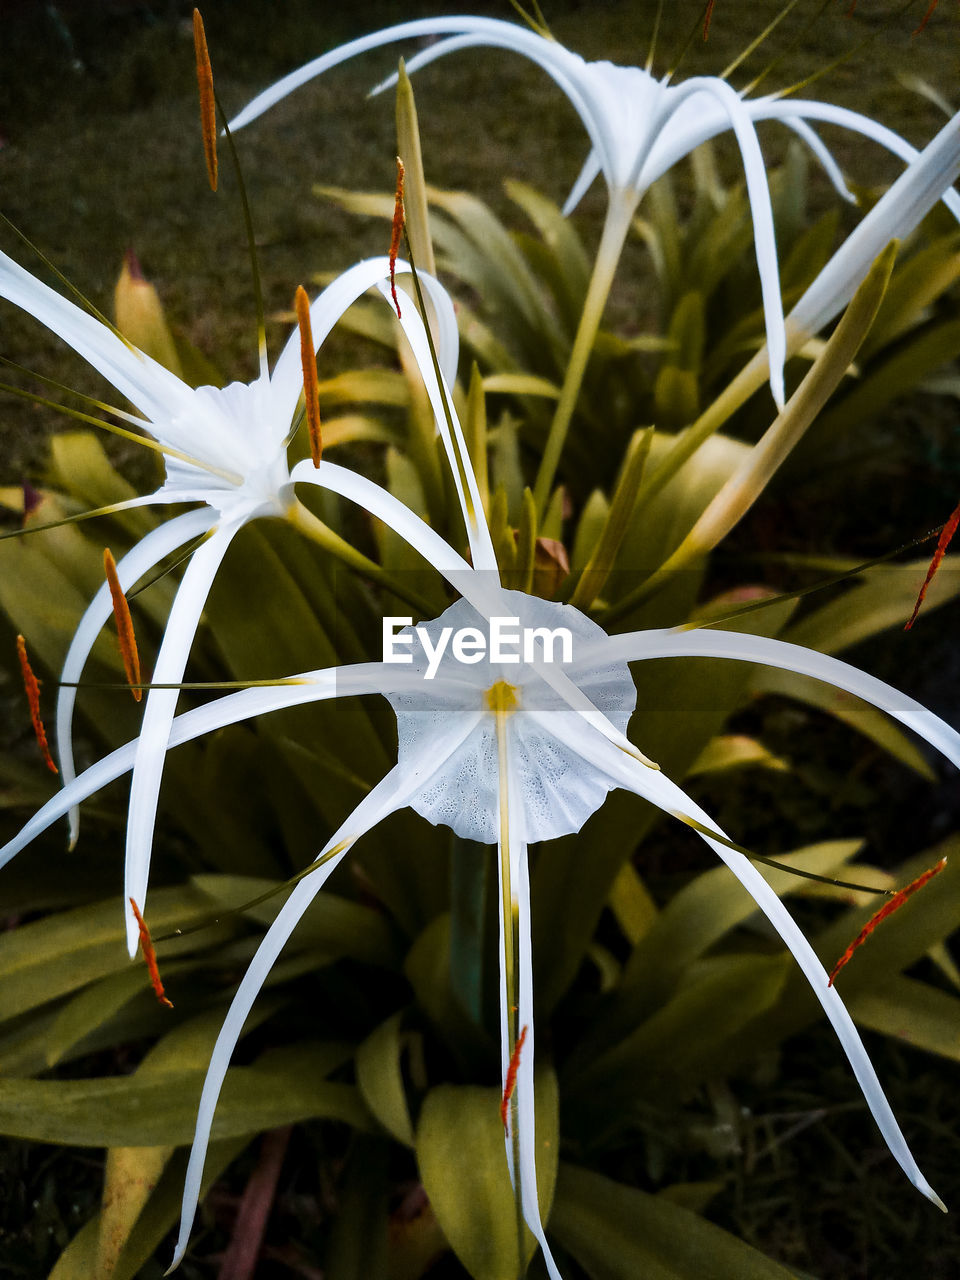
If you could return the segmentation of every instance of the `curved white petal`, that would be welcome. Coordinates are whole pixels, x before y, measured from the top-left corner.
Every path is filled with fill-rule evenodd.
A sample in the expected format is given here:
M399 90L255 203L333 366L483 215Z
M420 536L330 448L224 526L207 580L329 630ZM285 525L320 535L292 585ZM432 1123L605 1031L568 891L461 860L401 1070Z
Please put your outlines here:
M78 690L68 686L79 680L90 652L102 628L112 614L112 601L108 584L103 583L81 619L71 641L61 674L61 686L58 693L56 712L56 738L62 785L68 786L76 777L72 738L73 714ZM122 590L127 593L145 573L173 550L212 527L217 518L208 508L183 514L151 530L117 563L117 571ZM79 833L79 808L75 806L69 811L69 832L71 849L75 844Z
M596 148L592 148L588 155L580 172L562 208L563 215L568 216L573 213L583 197L601 171L601 164Z
M793 131L804 143L820 164L831 183L840 196L852 205L857 203L856 197L847 187L842 171L829 150L811 126L801 117L785 117L783 123Z
M303 673L289 679L303 682L251 688L229 694L175 718L167 747L172 748L216 730L262 714L339 697L367 694L399 693L422 687L422 674L404 666L378 663L366 663ZM96 762L50 799L0 851L0 868L69 810L130 770L135 760L139 739L134 739ZM451 698L462 694L461 685L439 674L432 683L440 689L448 685Z
M483 510L481 495L467 447L448 386L441 387L432 361L423 321L413 306L401 307L400 322L418 365L433 411L435 420L448 460L466 529L474 568L489 575L492 581L499 582L499 568ZM389 287L383 282L378 287L389 302Z
M133 769L126 838L124 900L129 953L133 958L139 944L139 927L130 905L131 897L144 912L157 806L164 762L180 690L158 688L150 691L146 700ZM240 526L236 524L222 524L216 528L207 541L197 549L187 566L171 608L153 675L156 684L174 684L180 682L211 585L229 546Z
M942 1210L945 1206L919 1169L888 1102L856 1028L835 987L828 986L828 976L814 950L779 898L748 858L700 831L703 839L738 878L781 937L799 965L833 1027L888 1148L913 1185ZM626 788L633 791L670 815L689 818L728 839L713 819L665 775L640 768L611 749L610 744L588 731L580 740L582 754Z
M536 1132L534 1074L535 1052L532 946L528 857L528 848L523 827L524 810L515 793L510 725L504 735L507 808L506 830L510 876L511 918L506 918L507 902L501 893L500 931L501 1049L501 1085L505 1090L510 1063L510 1030L512 994L507 991L506 950L506 930L513 928L513 912L516 916L518 992L516 1026L526 1033L516 1070L515 1089L521 1207L526 1222L540 1246L551 1280L562 1280L547 1241L540 1215L536 1165ZM511 1180L515 1186L518 1173L514 1166L512 1116L508 1110L508 1123L505 1133L505 1149Z
M960 768L960 734L947 723L913 699L880 680L838 659L801 646L771 638L710 628L685 630L655 630L626 633L586 646L577 657L578 663L628 661L668 657L692 656L724 658L776 667L809 676L849 692L893 716L922 737Z
M789 124L796 118L813 119L837 125L862 135L877 143L908 164L913 163L921 153L893 130L867 116L850 109L814 100L787 100L780 102L768 100L753 105L755 109L755 118L779 119ZM949 210L960 220L960 195L954 191L947 191L942 197Z
M815 333L837 315L851 298L877 256L891 240L908 235L951 186L960 172L960 115L959 111L912 162L858 225L825 266L790 313L788 324L803 335ZM957 195L951 192L951 209Z
M74 349L151 420L161 420L189 400L191 389L177 377L144 353L126 344L105 325L36 278L4 253L0 252L0 295L33 316Z
M239 987L225 1019L212 1054L199 1105L197 1124L185 1181L180 1232L173 1260L167 1274L178 1265L185 1251L198 1200L204 1162L216 1105L229 1062L247 1017L264 982L291 933L325 881L357 840L385 817L404 806L408 796L425 782L433 771L433 761L422 760L412 769L393 768L362 801L326 844L317 859L335 850L339 852L315 872L298 883L266 933ZM454 749L462 735L471 732L476 718L458 717L451 721L448 740L450 749Z
M671 89L670 108L671 115L691 106L694 98L712 98L728 119L740 149L754 232L754 245L760 281L769 354L771 391L779 409L784 405L783 367L786 359L786 340L774 227L765 165L756 135L750 108L728 84L715 78L695 77ZM646 186L648 174L644 172L636 174L636 180ZM661 128L666 136L669 126L665 119Z

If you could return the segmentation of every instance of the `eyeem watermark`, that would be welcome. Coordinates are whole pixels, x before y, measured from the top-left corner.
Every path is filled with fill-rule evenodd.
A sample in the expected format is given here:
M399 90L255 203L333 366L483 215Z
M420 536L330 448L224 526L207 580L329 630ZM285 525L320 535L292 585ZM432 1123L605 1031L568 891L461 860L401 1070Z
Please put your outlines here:
M412 617L387 616L382 620L383 662L388 663L412 663L414 638L418 639L427 660L425 679L432 680L447 652L454 661L472 666L487 659L495 663L514 663L539 661L571 663L573 654L573 637L569 628L521 627L519 617L493 617L489 620L487 633L478 627L468 626L455 629L449 626L443 627L435 642L425 627L417 626L412 632L397 634L401 629L412 625Z

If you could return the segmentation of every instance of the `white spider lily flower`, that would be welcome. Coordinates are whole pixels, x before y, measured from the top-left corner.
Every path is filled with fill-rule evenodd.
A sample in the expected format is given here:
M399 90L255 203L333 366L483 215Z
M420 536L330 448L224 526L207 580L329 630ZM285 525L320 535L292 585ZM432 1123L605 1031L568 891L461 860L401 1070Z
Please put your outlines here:
M298 464L289 479L320 484L385 519L460 592L462 599L409 634L410 664L387 662L303 673L273 687L245 689L175 718L165 744L171 747L259 714L343 696L379 692L391 702L398 720L398 763L362 801L318 854L315 870L297 884L265 935L239 987L216 1042L204 1084L185 1185L180 1233L171 1270L182 1260L195 1212L216 1104L232 1055L254 1001L284 945L309 904L353 844L387 815L405 806L469 839L498 843L501 876L500 957L502 1084L516 1071L505 1136L506 1161L525 1220L540 1245L551 1280L562 1280L540 1220L535 1159L534 1036L528 843L578 831L614 786L629 789L695 829L740 880L796 958L835 1030L881 1133L909 1180L935 1204L944 1207L913 1158L843 1001L786 908L746 856L731 847L709 815L641 755L624 735L637 698L629 661L700 655L755 662L806 674L851 692L901 720L960 767L960 734L915 701L837 659L776 640L710 629L637 632L611 638L575 608L501 588L468 453L441 374L421 364L459 493L475 568L418 517L373 482L328 462ZM71 807L136 766L139 748L135 741L99 761L46 804L0 853L0 866ZM521 652L467 649L499 617L540 640ZM419 362L427 338L412 306L404 327ZM567 630L571 649L556 662L547 637ZM461 643L440 645L444 632L461 636Z
M130 505L201 503L201 507L178 516L145 535L116 566L121 588L126 592L167 555L199 536L205 539L191 556L171 608L153 674L154 684L174 685L180 682L209 590L230 544L244 523L262 517L295 517L300 510L287 462L287 446L303 380L299 331L294 329L271 374L265 369L253 383L193 388L0 252L0 295L35 317L80 354L141 412L127 419L160 445L165 465L165 482L153 493L134 500ZM140 930L128 904L131 897L143 907L147 888L152 837L168 735L178 699L177 689L151 689L144 710L127 827L124 900L130 955L136 952ZM79 622L64 663L56 713L56 733L61 776L66 787L76 775L72 744L75 687L91 650L112 609L109 586L105 582ZM382 256L356 264L328 286L310 306L311 328L316 351L348 307L369 289L390 277L390 260ZM458 337L452 303L440 284L423 275L437 318L437 347L442 368L452 380L456 368ZM69 814L71 844L77 840L80 815L74 807Z
M501 921L502 1069L505 1082L518 1028L528 1028L520 1059L506 1155L512 1173L516 1155L524 1214L543 1250L550 1276L558 1276L537 1212L533 1090L534 1030L527 842L577 831L613 786L632 790L671 816L691 824L744 885L797 960L833 1026L886 1143L911 1182L937 1206L944 1206L915 1163L849 1014L810 945L783 904L748 858L730 847L715 821L662 773L639 765L547 686L531 664L491 661L463 664L448 647L433 680L425 681L427 659L443 628L481 628L487 619L463 598L425 628L428 639L410 665L375 663L302 673L283 685L233 693L174 719L170 747L257 715L343 696L380 692L394 705L398 720L398 763L349 816L317 857L317 870L298 884L268 931L238 991L214 1049L204 1087L185 1191L181 1233L174 1264L183 1256L198 1197L204 1159L216 1102L232 1053L257 994L301 915L349 848L386 815L407 804L433 823L444 823L467 838L498 842L507 894ZM914 700L838 659L774 639L713 629L648 631L608 637L578 610L513 591L501 591L500 608L536 627L568 627L575 638L567 675L596 708L624 727L637 701L627 662L700 655L751 662L799 672L851 693L902 721L960 767L960 734ZM105 757L49 802L0 855L1 863L75 804L131 769L137 754L135 741ZM516 1016L511 1028L506 936L511 929L515 938ZM406 531L428 555L437 536L411 514ZM351 490L359 477L343 472Z
M243 127L297 88L341 62L384 44L427 36L447 36L408 61L408 73L452 51L481 46L505 49L532 59L551 76L577 111L591 142L591 150L563 210L569 214L598 174L603 173L611 199L599 259L604 259L602 278L610 277L634 211L649 186L702 143L731 129L740 148L754 229L754 240L766 323L771 391L779 407L784 403L783 369L786 345L775 236L765 167L756 134L757 121L779 120L807 144L845 200L853 200L832 157L809 122L834 124L866 137L909 163L917 151L896 133L863 114L823 102L766 95L751 101L718 77L698 76L672 85L669 76L658 80L646 68L620 66L607 61L589 62L553 40L515 24L495 19L468 16L429 18L394 25L331 50L289 74L252 100L229 124L233 131ZM951 192L943 198L960 220L960 197ZM605 300L610 281L594 290ZM391 76L378 90L394 82Z

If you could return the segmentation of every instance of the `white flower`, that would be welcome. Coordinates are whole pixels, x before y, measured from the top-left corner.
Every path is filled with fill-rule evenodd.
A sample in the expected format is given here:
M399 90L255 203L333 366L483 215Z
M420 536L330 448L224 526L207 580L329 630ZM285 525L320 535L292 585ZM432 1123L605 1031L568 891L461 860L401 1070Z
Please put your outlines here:
M604 174L610 197L602 255L615 263L633 211L649 186L703 142L731 129L740 149L754 226L754 239L766 322L771 390L779 407L784 403L783 369L786 345L773 221L765 168L755 129L757 121L778 120L793 131L809 146L843 197L852 201L838 167L809 122L835 124L865 136L909 163L917 152L895 132L864 115L829 103L769 95L750 101L718 77L699 76L675 84L654 77L647 69L585 60L555 41L515 24L487 18L465 16L430 18L398 24L345 44L309 62L260 94L230 122L234 131L247 124L291 92L338 63L386 43L440 34L448 37L413 57L406 66L410 72L451 51L480 46L507 49L532 59L550 75L573 104L590 138L591 151L564 208L570 213L599 172ZM943 198L960 220L960 198L953 191ZM607 286L597 291L605 298Z
M234 536L247 521L266 516L302 516L287 463L287 445L303 379L298 329L293 331L271 373L264 367L254 383L193 388L0 252L0 295L34 316L77 351L142 413L125 417L162 447L166 476L158 491L122 505L200 503L204 505L169 520L143 537L116 566L124 592L175 549L203 537L185 571L168 618L153 674L153 683L174 685L180 682L209 589ZM131 792L126 851L124 899L130 955L135 954L140 934L128 900L144 905L153 832L166 747L178 697L177 689L151 689L145 706ZM56 733L61 775L66 788L76 775L72 747L72 728L77 682L93 646L113 607L106 582L81 618L65 659L56 712ZM338 277L311 305L311 328L316 350L347 308L368 289L390 278L390 261L384 257L359 263ZM452 304L440 285L422 275L437 314L437 344L443 369L452 377L456 366L458 337ZM75 807L69 814L71 842L76 841L80 818Z
M248 1013L291 932L328 877L356 842L387 815L406 806L469 837L499 844L501 881L501 1068L505 1085L521 1030L526 1028L505 1141L507 1162L528 1224L540 1244L551 1280L560 1278L540 1220L535 1173L534 1039L528 843L578 830L614 786L629 789L695 829L744 885L800 964L840 1041L885 1141L912 1183L935 1204L944 1207L914 1161L849 1014L816 955L788 911L748 858L734 848L710 817L623 736L637 696L626 663L667 657L710 656L764 664L810 675L878 706L917 732L960 767L960 734L912 699L835 658L772 639L718 630L657 630L610 637L577 610L501 588L459 423L431 367L426 380L462 500L475 569L411 511L397 512L395 500L372 482L332 464L299 464L290 478L324 485L388 520L463 596L438 619L422 625L410 665L380 662L302 673L291 684L234 693L174 719L168 741L172 747L252 716L334 698L377 692L389 698L398 716L398 762L335 832L315 860L316 870L297 884L271 925L237 991L210 1060L186 1179L180 1235L173 1265L183 1257L198 1199L203 1165L219 1091ZM543 642L529 662L486 653L480 662L464 662L448 644L437 664L431 661L442 629L489 628L494 618L514 618L522 628L569 629L573 641L569 661L551 661ZM95 764L42 809L0 853L0 866L68 809L135 766L138 746L132 742ZM416 353L425 341L419 318L412 313L405 328Z

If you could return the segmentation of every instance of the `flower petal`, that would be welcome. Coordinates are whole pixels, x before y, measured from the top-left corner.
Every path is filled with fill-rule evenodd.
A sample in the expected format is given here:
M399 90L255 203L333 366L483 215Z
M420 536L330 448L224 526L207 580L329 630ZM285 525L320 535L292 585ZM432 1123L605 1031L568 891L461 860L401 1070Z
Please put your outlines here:
M947 723L913 699L880 680L836 658L787 642L765 637L710 628L684 630L665 629L627 633L588 645L577 655L578 663L630 661L667 657L692 656L722 658L758 663L809 676L849 692L893 716L922 737L960 768L960 735Z
M129 954L134 957L139 943L139 928L129 904L132 898L144 911L157 807L165 757L179 694L179 689L152 689L147 698L134 761L126 839L124 897ZM186 569L171 608L152 679L158 684L175 684L182 680L184 669L211 585L229 545L241 525L230 523L217 526L209 539L196 550Z
M72 739L72 725L77 689L68 685L79 680L88 656L101 630L112 612L112 602L108 585L103 583L81 619L71 641L61 675L61 686L58 693L56 715L56 736L61 776L64 787L76 778ZM125 594L151 568L172 551L213 526L216 517L209 509L186 512L150 531L118 562L117 569L121 586ZM79 809L73 806L69 813L70 847L74 847L79 833Z
M364 663L345 667L322 669L289 678L291 683L245 689L225 696L175 718L167 747L172 748L216 730L262 714L338 697L408 691L422 686L422 676L409 668L392 664ZM126 773L134 766L139 739L134 739L96 762L50 799L0 851L0 869L23 848L76 805ZM448 680L439 673L432 684L442 688ZM450 688L451 698L461 692L458 685Z
M774 227L765 165L756 135L751 109L728 84L715 78L695 76L670 90L669 109L671 115L690 107L692 98L712 98L728 119L740 149L754 230L754 244L760 281L769 353L771 391L779 409L784 405L783 365L786 357L786 341ZM650 156L650 163L634 176L643 190L678 158L676 152L683 146L685 155L692 147L689 136L682 143L665 150L666 144ZM658 131L666 138L670 137L668 120L664 118ZM651 167L659 156L660 162Z
M0 251L0 295L33 316L74 349L151 420L161 420L187 402L193 392L180 379L144 353L125 343L105 325L50 288Z
M888 1148L913 1185L942 1210L945 1206L923 1175L909 1149L854 1024L835 988L828 985L828 976L816 953L779 898L748 858L701 831L698 832L746 888L794 956L833 1027ZM642 769L612 749L606 741L586 731L580 740L582 754L626 789L631 790L673 816L689 819L727 839L715 821L664 774Z
M421 787L433 771L433 760L422 760L412 769L393 768L361 802L325 845L317 860L337 851L329 861L296 885L265 935L239 987L225 1019L212 1054L199 1105L196 1130L185 1180L180 1232L173 1260L167 1274L178 1265L184 1254L198 1201L203 1169L215 1108L231 1056L256 997L292 931L326 880L355 842L385 817L404 806L408 796ZM473 722L457 716L451 720L448 740L449 748L454 749L463 733L472 730Z
M818 161L837 192L846 202L857 204L857 199L847 186L841 170L830 151L809 124L802 117L789 117L782 120L805 144Z
M827 263L790 313L788 323L791 333L791 348L796 350L806 335L815 333L837 315L851 298L878 255L892 239L903 237L915 228L926 214L944 195L960 173L960 115L959 111L916 157L864 218ZM956 196L955 191L950 197L951 209Z

